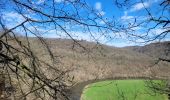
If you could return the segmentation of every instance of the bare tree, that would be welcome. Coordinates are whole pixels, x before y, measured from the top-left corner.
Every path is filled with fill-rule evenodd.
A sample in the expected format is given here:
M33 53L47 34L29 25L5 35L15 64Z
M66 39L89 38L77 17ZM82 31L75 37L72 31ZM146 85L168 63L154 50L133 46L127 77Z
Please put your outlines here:
M139 0L135 1L131 0L124 0L122 1L118 0L114 0L115 4L116 5L121 9L131 8L135 7L136 4L143 6L141 12L144 14L140 16L136 16L127 23L121 25L120 29L124 31L129 37L130 40L135 42L142 43L149 43L151 42L163 40L167 38L170 34L170 0L151 1L149 0ZM169 97L170 92L169 79L166 83L166 86L163 87L162 84L156 83L152 81L147 82L147 86L151 88L154 91L156 91L160 93L167 94L168 94ZM170 47L166 47L169 48L165 51L164 56L162 56L158 57L154 64L154 65L150 66L153 67L162 61L165 62L169 63L170 61L169 54L170 56ZM139 26L142 30L142 31L138 29L137 30L134 28L139 28ZM148 7L154 4L154 7ZM137 14L141 15L139 10ZM141 17L141 16L145 16L146 17ZM140 42L137 41L140 39ZM131 11L128 12L132 12L132 9ZM142 34L139 33L143 32L142 33ZM168 44L167 46L169 46ZM159 10L156 10L157 9Z
M92 35L92 29L96 29L100 31L101 35L106 35L107 31L117 32L118 30L113 27L110 23L105 21L100 13L89 7L85 1L81 0L61 0L60 2L55 0L41 0L37 1L31 0L5 0L0 3L1 12L0 15L0 26L1 30L0 41L0 62L1 80L0 84L2 84L0 88L0 93L1 99L7 99L12 96L15 99L24 100L31 97L35 99L43 99L41 100L53 99L60 100L69 99L67 95L67 90L72 84L72 78L67 74L70 70L64 71L58 68L58 63L57 58L56 60L57 55L53 54L48 44L42 36L43 33L47 33L47 35L50 30L57 34L58 32L64 34L68 37L73 40L75 44L86 50L85 46L84 48L77 40L76 41L69 31L68 27L71 28L79 28L84 32L89 32L92 38L96 41L98 40ZM44 50L47 52L47 56L51 63L43 59L33 50L34 46L33 47L34 42L29 39L29 36L34 36L39 43L39 45L42 45ZM3 17L8 10L12 12L13 15L17 14L20 19L18 22L17 19L13 19L13 24L9 23L8 22L6 17ZM49 77L48 72L44 69L51 69L55 72L50 74L54 77ZM102 25L97 22L102 21L106 23L105 25ZM16 18L15 16L12 17Z
M65 71L61 70L58 65L57 56L51 50L48 44L42 36L45 34L49 34L52 30L57 36L64 35L74 41L74 45L77 45L88 52L89 50L83 46L76 40L72 34L70 29L80 29L76 31L79 31L85 33L89 33L94 41L98 42L98 39L93 35L94 30L98 30L99 35L105 36L110 39L110 33L116 33L123 32L127 34L130 39L141 39L146 40L143 42L148 42L153 41L159 39L163 39L169 32L169 17L165 11L169 11L169 0L164 0L160 5L162 8L162 14L155 17L150 10L146 6L145 9L146 13L149 17L144 20L138 21L135 17L133 21L124 25L113 20L108 20L104 18L101 13L92 8L83 0L40 0L36 1L32 0L3 0L0 4L0 26L1 30L0 41L0 61L1 67L2 84L0 88L0 94L3 99L8 97L7 92L8 88L12 91L19 91L19 96L14 94L14 99L26 99L30 95L34 95L34 98L44 99L48 98L53 99L69 99L66 92L68 88L72 85L72 78L67 74L69 70ZM29 38L29 36L34 36L38 40L40 44L47 53L51 63L48 62L40 57L33 49L33 42ZM145 34L141 36L138 34L134 34L135 30L133 29L136 27L148 25L152 22L155 24L150 27L147 27ZM12 11L12 15L17 15L21 18L18 22L17 19L13 19L14 24L8 23L7 18L3 16L7 11ZM116 0L115 2L118 7L127 7L134 4L129 2L132 0L126 0L122 2ZM164 31L156 35L150 35L150 32L158 27L164 30ZM49 77L47 72L44 68L51 69L56 73L53 77ZM5 81L9 81L9 85L10 86L6 87ZM169 61L168 59L160 58L159 60L165 61ZM140 2L145 6L144 2L141 0ZM10 87L15 87L17 86L16 90ZM24 89L23 87L28 87L28 89ZM99 23L102 21L104 24ZM15 80L17 82L11 82ZM21 36L17 35L21 34Z
M156 1L138 0L136 1L128 0L118 1L120 0L115 0L115 4L121 9L132 8L136 8L135 7L137 4L143 6L141 11L137 11L139 12L138 14L142 13L140 12L145 13L140 15L142 16L134 16L131 21L127 23L122 25L121 28L125 32L126 32L128 36L134 37L135 41L137 39L142 39L143 41L143 42L147 43L151 41L160 40L164 39L168 34L170 32L169 23L170 25L169 17L170 5L170 1L168 0L161 0L160 2ZM140 27L143 29L142 32L144 34L138 34L134 28L137 28ZM156 34L156 29L160 29L162 31ZM155 7L148 7L155 3L156 2ZM133 12L133 9L130 10L129 13ZM156 10L154 9L160 9L158 10L154 11Z

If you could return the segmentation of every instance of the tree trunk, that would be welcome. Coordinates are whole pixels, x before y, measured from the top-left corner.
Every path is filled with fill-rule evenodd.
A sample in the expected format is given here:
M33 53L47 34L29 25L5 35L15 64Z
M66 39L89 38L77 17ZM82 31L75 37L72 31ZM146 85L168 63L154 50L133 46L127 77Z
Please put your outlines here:
M4 73L0 73L0 100L4 100L5 98L5 93L4 95L5 89L5 78L3 74Z

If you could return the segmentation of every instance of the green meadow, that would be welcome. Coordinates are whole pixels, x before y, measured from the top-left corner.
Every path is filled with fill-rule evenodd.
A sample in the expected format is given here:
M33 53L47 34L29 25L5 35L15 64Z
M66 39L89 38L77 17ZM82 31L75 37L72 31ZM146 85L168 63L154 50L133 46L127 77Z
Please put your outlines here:
M94 83L91 84L85 87L83 92L81 96L81 100L168 100L168 99L167 95L159 93L160 92L154 91L149 87L147 87L151 85L151 83L150 81L142 80L108 80L110 81L105 81ZM152 84L158 85L163 88L166 86L165 81L155 80L154 81L153 79Z

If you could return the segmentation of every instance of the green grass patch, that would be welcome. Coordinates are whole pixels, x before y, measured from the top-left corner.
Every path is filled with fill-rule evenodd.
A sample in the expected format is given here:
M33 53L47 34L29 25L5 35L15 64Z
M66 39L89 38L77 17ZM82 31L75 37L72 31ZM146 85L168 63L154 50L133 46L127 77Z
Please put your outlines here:
M85 87L83 93L81 97L81 100L168 100L168 99L167 95L163 94L162 94L158 91L152 90L152 89L148 87L150 87L154 85L156 86L156 85L162 88L165 88L166 83L165 81L155 80L151 81L141 80L111 80L107 81L104 81L91 84Z

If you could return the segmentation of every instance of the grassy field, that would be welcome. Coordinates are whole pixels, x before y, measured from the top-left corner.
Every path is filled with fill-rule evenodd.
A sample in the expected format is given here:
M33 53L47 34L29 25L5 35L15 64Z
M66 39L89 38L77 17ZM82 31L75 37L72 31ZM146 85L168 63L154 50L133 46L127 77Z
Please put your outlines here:
M165 95L153 92L150 88L146 87L146 81L142 80L114 80L112 81L104 81L91 84L85 87L85 88L81 97L81 100L168 100L167 95ZM164 86L164 82L163 84L162 81L155 80L154 82L159 83L161 82L162 86Z

